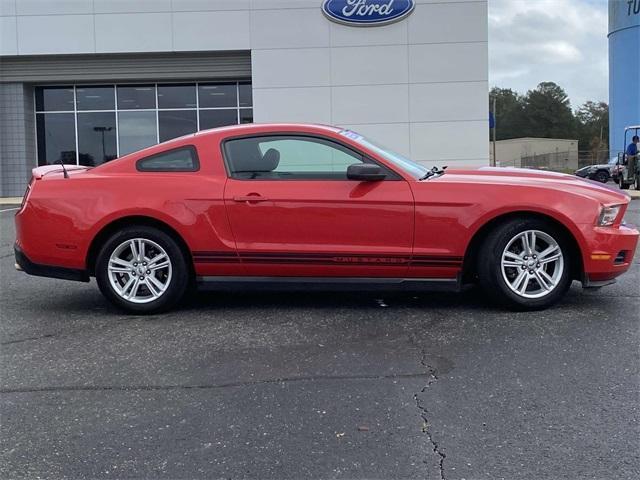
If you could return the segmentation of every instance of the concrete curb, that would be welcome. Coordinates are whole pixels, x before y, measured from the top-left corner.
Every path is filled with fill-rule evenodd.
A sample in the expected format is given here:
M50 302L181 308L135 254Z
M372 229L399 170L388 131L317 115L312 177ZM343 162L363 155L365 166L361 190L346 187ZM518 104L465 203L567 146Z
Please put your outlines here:
M22 197L0 197L0 204L5 205L20 205L22 201Z
M631 198L633 200L640 200L640 191L636 190L628 190L626 191L625 191Z

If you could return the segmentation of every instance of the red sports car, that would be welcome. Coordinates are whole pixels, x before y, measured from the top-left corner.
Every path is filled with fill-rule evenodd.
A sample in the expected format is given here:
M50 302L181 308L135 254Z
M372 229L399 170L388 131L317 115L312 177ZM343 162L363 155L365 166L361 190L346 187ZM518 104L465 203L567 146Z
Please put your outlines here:
M151 147L94 168L54 165L35 168L20 211L16 215L17 237L15 251L17 268L31 274L86 282L94 275L103 294L115 304L135 313L159 312L175 305L192 285L220 290L231 287L287 288L406 289L461 290L465 285L479 283L491 296L516 309L545 308L561 298L575 279L585 287L601 287L629 269L640 233L621 222L629 201L625 194L572 176L506 168L455 169L428 169L353 132L324 125L238 125L201 132Z

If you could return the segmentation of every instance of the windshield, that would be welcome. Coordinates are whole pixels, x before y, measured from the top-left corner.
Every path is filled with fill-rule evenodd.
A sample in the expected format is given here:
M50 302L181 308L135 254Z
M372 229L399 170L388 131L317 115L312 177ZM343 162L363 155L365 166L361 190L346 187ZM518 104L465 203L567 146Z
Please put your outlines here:
M608 161L609 165L616 165L618 163L618 159L617 157L613 157Z
M428 168L401 155L392 151L387 148L375 143L355 132L348 130L343 130L339 133L345 136L379 155L397 167L417 178L422 178L429 170Z

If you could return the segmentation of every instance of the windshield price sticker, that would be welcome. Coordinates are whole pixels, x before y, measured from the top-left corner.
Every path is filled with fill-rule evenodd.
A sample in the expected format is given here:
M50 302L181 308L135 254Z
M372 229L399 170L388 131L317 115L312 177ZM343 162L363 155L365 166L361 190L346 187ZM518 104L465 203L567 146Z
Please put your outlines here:
M339 133L342 135L353 140L361 140L363 137L357 133L349 130L343 130Z

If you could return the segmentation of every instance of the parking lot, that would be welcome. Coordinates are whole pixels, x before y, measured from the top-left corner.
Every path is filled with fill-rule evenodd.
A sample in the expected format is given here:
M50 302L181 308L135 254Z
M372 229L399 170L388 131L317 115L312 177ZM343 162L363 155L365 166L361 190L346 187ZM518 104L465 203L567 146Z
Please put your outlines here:
M0 213L1 323L0 478L320 478L535 479L640 479L640 431L638 403L640 391L640 268L638 256L631 271L615 285L596 291L583 291L576 283L563 303L548 311L527 313L510 313L485 302L482 293L399 295L315 293L200 294L182 309L150 318L124 315L107 304L95 285L31 277L13 270L13 210ZM640 201L633 201L626 221L640 225Z

